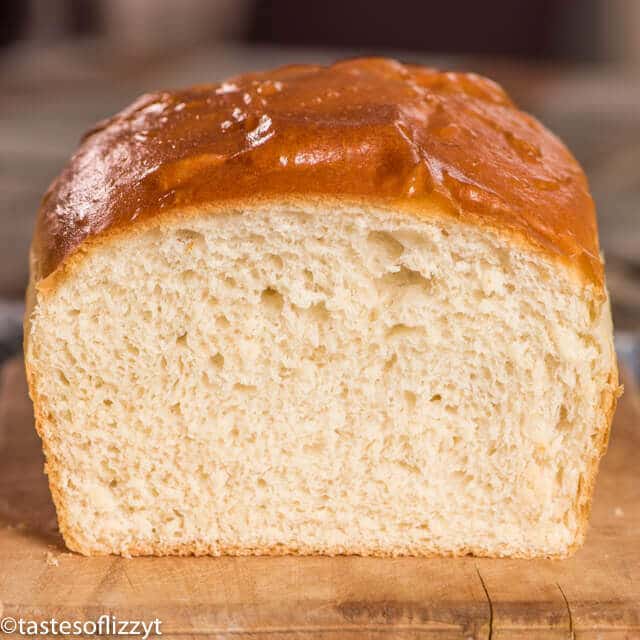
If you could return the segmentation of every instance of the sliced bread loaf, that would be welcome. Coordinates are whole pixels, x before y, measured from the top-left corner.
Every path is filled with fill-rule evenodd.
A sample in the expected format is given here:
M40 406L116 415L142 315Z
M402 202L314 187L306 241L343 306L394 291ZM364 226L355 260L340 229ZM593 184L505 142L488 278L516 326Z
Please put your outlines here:
M593 205L584 175L566 148L534 119L518 110L498 86L474 75L447 73L377 59L343 62L328 68L302 66L240 77L221 84L147 96L92 131L44 198L33 242L25 351L30 388L61 530L69 547L84 554L468 554L523 557L566 556L583 541L599 458L604 452L619 384Z

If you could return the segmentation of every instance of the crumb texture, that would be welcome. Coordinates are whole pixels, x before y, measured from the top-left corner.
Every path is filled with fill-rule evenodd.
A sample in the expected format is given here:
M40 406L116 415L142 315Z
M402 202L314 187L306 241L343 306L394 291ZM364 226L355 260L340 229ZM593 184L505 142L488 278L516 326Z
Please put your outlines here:
M27 356L39 427L48 456L48 471L63 533L70 547L85 553L193 553L304 552L401 554L564 555L581 538L593 474L607 428L602 399L612 392L613 355L608 312L591 289L564 274L561 268L485 230L443 219L429 221L402 214L360 209L322 210L274 206L257 210L189 215L93 248L73 273L48 294L40 293L32 316Z

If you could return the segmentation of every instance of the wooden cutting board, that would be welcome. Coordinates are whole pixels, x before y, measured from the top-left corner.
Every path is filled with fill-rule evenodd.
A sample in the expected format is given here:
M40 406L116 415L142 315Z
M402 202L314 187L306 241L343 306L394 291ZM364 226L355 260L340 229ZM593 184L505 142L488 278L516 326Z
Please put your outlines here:
M11 361L2 369L0 386L0 615L34 619L94 620L107 612L123 620L160 620L164 638L348 639L384 638L517 638L640 639L640 405L638 393L629 383L616 415L609 451L603 462L595 496L591 527L585 547L567 561L523 561L468 558L452 559L379 559L352 557L214 558L86 558L66 551L58 531L45 477L39 442L34 431L21 360Z

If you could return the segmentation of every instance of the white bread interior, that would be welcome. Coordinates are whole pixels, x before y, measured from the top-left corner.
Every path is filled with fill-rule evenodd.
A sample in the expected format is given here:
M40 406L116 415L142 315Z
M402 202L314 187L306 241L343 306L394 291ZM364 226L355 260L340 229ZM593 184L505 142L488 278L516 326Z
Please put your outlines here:
M331 203L325 207L281 205L175 216L147 229L138 228L89 249L60 283L36 291L26 350L39 431L43 439L52 491L67 545L85 554L250 553L473 554L495 556L564 556L582 541L597 462L606 444L615 367L608 305L565 267L507 237L442 216L421 219L406 213Z

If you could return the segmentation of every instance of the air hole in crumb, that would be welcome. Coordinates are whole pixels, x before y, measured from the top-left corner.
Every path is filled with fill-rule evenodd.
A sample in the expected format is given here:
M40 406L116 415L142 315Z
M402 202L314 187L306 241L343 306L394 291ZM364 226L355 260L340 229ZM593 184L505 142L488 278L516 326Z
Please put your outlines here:
M202 233L196 231L191 229L178 229L176 232L177 239L185 243L187 250L192 250L196 246L205 247L206 243L205 239Z
M429 290L433 284L430 278L426 277L419 271L403 266L396 272L389 273L382 277L381 281L391 287L396 288L412 285L419 285Z
M111 406L113 405L113 401L110 399L107 398L103 400L103 404L106 406Z
M64 385L69 386L70 384L70 382L66 375L60 370L58 370L59 377L61 381Z
M140 352L139 348L133 344L127 341L126 346L126 347L129 353L135 356L139 356Z
M216 326L221 329L223 328L227 328L231 325L230 324L229 320L224 315L220 315L216 317Z
M388 339L395 338L404 339L422 335L425 331L420 327L411 327L404 324L400 323L394 325L388 330L386 335Z
M181 271L180 278L184 284L188 284L192 283L197 279L197 275L195 271L191 269Z
M187 345L187 332L184 332L176 338L176 344L180 346L186 347Z
M280 256L273 254L268 254L268 261L270 266L277 270L282 270L284 266L283 260Z
M439 394L435 394L431 396L430 401L431 402L439 402L442 400L442 396Z
M248 385L240 383L235 383L233 386L233 390L236 391L243 393L253 393L257 391L257 390L256 386L252 385Z
M406 471L410 472L409 473L418 475L421 473L419 467L415 466L417 465L410 464L404 461L398 461L397 463L399 467L400 467Z
M221 353L216 353L215 355L210 357L209 360L210 365L214 368L218 369L222 369L224 365L224 358Z
M267 487L267 483L263 478L259 478L257 481L257 486L263 488Z
M397 362L398 359L396 354L394 354L385 362L384 369L386 371L388 371L392 369Z
M404 391L405 402L410 409L414 409L416 405L416 401L417 399L416 394L410 391Z
M394 262L404 253L404 246L389 233L384 231L373 231L368 234L367 241L371 249L380 253L389 261Z
M310 317L320 324L327 322L330 318L331 314L327 309L325 305L324 301L314 304L310 307L308 312Z
M568 413L565 405L564 404L560 406L559 419L557 425L557 429L560 431L566 431L571 428L571 424L568 418Z
M271 310L275 312L279 312L283 309L284 301L283 296L276 290L270 287L262 291L261 298L261 302L266 308Z

